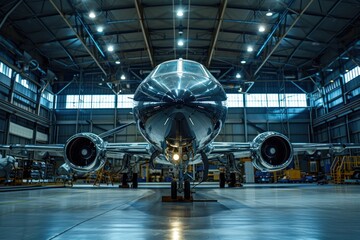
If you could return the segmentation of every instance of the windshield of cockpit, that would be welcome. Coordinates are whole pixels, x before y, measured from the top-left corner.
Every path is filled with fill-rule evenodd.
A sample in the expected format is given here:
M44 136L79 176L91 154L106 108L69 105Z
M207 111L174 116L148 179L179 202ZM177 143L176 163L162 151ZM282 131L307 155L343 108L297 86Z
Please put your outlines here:
M154 78L155 78L164 74L173 73L178 73L179 75L185 73L195 74L199 76L204 76L202 77L208 78L210 77L210 73L200 64L196 62L190 61L185 61L181 59L177 60L166 62L160 65L159 66L154 72L152 76Z

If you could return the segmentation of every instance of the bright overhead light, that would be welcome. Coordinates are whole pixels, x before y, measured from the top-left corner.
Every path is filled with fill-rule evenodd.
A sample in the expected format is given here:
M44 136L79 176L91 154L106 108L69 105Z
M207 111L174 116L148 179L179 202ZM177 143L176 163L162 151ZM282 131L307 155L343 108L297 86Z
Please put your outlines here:
M178 161L180 158L179 154L175 153L174 155L173 153L173 160Z
M97 28L97 32L102 33L104 29L103 26L98 26Z
M179 47L180 45L180 47L184 46L184 41L181 39L179 39L177 43Z
M107 51L111 52L115 50L114 49L113 45L109 45L107 48Z
M121 63L120 60L116 60L115 63L115 64L119 65Z
M252 46L248 46L247 49L248 52L252 52L254 50Z
M240 73L237 73L236 76L237 79L241 78L241 77Z
M182 17L184 14L184 13L182 9L178 9L176 14L177 14L178 17Z
M125 80L126 78L126 77L123 73L121 76L121 80Z
M260 31L258 32L264 32L265 31L265 27L262 25L260 25L258 30Z
M271 17L273 14L274 13L269 10L266 14L266 16Z
M246 60L242 60L241 63L241 64L245 64L246 62Z
M96 15L94 11L90 11L89 13L89 17L93 19L96 18Z

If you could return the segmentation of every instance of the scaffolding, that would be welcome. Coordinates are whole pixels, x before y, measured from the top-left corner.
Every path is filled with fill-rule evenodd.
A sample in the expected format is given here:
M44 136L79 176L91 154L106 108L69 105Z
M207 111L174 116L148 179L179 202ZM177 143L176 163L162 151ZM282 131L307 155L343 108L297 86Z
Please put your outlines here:
M330 169L333 182L337 184L342 184L352 179L353 176L356 168L360 168L360 156L336 156L332 164Z

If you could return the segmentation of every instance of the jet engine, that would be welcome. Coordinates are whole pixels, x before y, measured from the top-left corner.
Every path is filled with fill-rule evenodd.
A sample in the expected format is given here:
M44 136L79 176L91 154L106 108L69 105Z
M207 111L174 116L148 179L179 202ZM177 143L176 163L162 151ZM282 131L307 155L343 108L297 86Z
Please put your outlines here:
M252 162L254 166L258 169L262 171L276 171L284 169L291 163L293 156L293 149L291 144L287 137L282 134L275 132L265 132L260 134L253 140L252 145Z
M68 139L65 145L64 151L65 161L71 168L77 171L88 172L97 170L102 167L105 163L105 147L106 143L98 135L91 133L80 133L74 135Z

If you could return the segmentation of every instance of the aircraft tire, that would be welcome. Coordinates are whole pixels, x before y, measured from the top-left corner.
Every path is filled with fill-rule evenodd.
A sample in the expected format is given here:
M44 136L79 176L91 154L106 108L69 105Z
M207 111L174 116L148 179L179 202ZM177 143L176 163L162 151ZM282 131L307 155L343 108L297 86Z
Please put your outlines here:
M186 200L190 200L191 198L191 194L190 181L186 180L185 182L184 180L184 197Z
M225 188L225 173L221 172L219 176L219 187L221 188Z
M132 188L138 188L138 173L133 173L132 184Z
M235 187L236 183L236 175L233 171L231 174L230 172L230 180L229 187Z
M177 199L177 181L173 180L171 183L171 199Z

